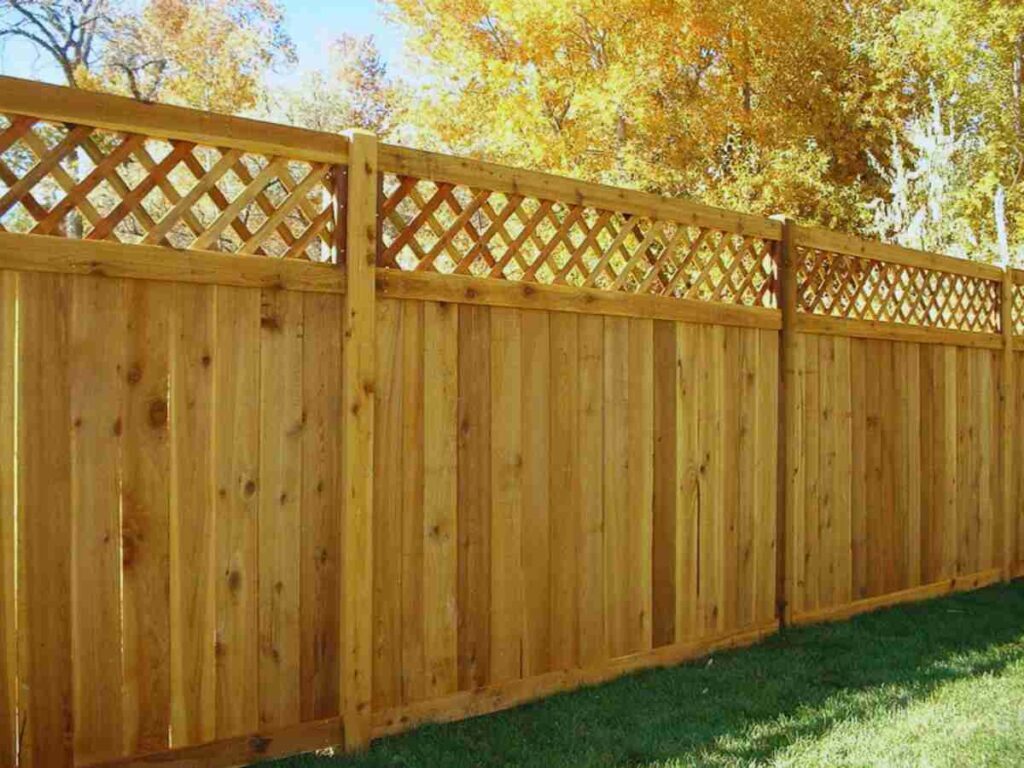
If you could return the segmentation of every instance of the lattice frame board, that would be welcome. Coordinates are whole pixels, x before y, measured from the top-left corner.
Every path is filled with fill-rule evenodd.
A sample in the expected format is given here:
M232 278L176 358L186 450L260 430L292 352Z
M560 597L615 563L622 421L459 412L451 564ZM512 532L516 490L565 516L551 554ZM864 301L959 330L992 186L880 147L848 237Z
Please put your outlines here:
M295 259L322 261L331 260L333 171L330 165L172 139L159 139L135 133L114 132L83 125L57 123L23 115L0 115L0 230L20 233L63 236Z
M777 249L771 240L707 227L541 198L387 173L383 174L379 207L381 238L379 266L406 271L426 271L550 285L561 285L770 308L776 307Z
M857 320L878 321L937 329L986 333L1000 333L1001 285L999 281L838 253L800 246L797 250L797 311L806 314Z

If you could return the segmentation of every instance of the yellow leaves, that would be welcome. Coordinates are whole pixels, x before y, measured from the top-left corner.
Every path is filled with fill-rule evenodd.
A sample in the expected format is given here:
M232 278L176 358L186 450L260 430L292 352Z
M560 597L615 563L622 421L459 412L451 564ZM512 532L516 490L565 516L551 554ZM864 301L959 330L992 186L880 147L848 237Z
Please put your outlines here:
M887 101L863 99L872 88L899 87L878 82L868 61L857 53L859 36L869 39L870 28L859 28L853 17L866 0L838 4L828 0L620 0L614 3L591 0L393 0L394 16L408 27L414 44L429 61L429 80L408 112L420 135L435 136L445 148L482 153L493 159L604 180L610 179L667 193L712 194L707 191L737 184L750 205L748 168L756 168L768 157L759 148L784 149L799 153L809 139L839 151L823 154L824 163L776 166L781 173L812 174L821 182L854 180L864 167L863 150L888 141L888 128L902 117ZM799 205L802 212L823 205L811 195L794 192L788 200L772 196L772 205ZM442 91L446 98L443 109L437 103ZM797 189L784 183L778 189Z
M263 78L267 69L276 64L294 61L293 45L281 29L282 15L277 5L269 0L151 0L137 13L126 14L115 18L99 66L85 81L141 98L175 102L227 113L244 111L256 105L264 90Z

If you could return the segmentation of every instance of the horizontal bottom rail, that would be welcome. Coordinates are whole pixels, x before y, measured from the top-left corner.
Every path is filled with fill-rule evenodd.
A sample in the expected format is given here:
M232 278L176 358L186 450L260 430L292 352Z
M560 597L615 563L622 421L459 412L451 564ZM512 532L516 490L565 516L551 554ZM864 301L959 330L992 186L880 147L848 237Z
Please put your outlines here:
M282 727L254 734L246 735L145 755L87 764L86 768L132 768L158 765L182 768L231 768L248 765L255 762L333 747L342 747L344 743L344 728L340 716Z
M803 613L795 613L790 620L793 625L804 625L841 620L878 609L901 604L925 600L957 592L968 591L985 587L1002 580L1004 571L998 567L968 575L956 577L892 593L859 600L837 607Z
M646 669L671 666L718 651L754 644L778 631L778 622L773 622L756 629L667 646L610 660L602 664L587 668L563 670L493 685L375 713L373 717L373 736L377 738L397 734L428 723L452 722L509 709L554 694L608 681L625 674Z

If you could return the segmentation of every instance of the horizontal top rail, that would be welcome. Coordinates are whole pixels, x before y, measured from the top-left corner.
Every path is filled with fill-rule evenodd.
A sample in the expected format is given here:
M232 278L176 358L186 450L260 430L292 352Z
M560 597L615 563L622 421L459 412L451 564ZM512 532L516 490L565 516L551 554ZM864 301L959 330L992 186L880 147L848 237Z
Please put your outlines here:
M0 76L0 113L24 115L51 121L92 126L113 131L144 134L153 138L175 139L224 148L229 148L317 163L346 164L348 157L348 139L342 135L320 132L257 120L138 100L4 76Z
M903 247L865 239L855 236L814 227L798 226L794 228L794 246L835 253L895 264L995 281L1002 281L1003 270L997 266Z
M445 155L391 145L382 145L378 154L381 172L424 179L540 199L567 203L599 210L611 211L705 227L777 241L782 237L782 224L771 218L725 210L683 199L666 197L644 192L577 180L552 174L515 168L472 159Z

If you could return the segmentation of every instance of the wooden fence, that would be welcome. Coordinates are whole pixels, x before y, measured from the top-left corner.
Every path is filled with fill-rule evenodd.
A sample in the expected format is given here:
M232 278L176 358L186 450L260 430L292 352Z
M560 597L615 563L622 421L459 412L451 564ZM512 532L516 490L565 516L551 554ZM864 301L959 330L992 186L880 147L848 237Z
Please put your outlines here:
M347 138L0 78L0 453L0 764L15 766L229 765L331 745L352 749L423 722L468 717L621 674L756 641L784 624L819 621L1019 575L1023 406L1024 275L675 200L389 146L361 133Z

